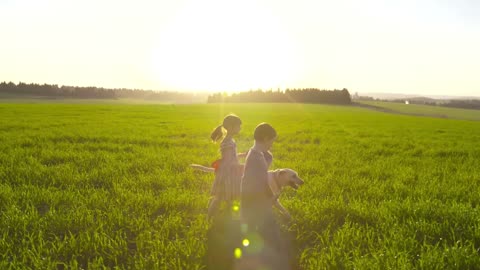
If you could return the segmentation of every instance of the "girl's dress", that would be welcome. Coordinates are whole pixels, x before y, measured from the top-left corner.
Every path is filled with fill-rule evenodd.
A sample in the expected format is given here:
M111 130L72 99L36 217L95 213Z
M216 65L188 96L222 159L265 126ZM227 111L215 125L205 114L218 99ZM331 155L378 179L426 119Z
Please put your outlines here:
M211 191L211 196L214 196L221 200L229 201L238 200L240 197L240 183L243 172L243 166L240 165L237 157L236 144L231 138L222 141L220 148L222 158L213 165L216 167L215 174L215 179Z

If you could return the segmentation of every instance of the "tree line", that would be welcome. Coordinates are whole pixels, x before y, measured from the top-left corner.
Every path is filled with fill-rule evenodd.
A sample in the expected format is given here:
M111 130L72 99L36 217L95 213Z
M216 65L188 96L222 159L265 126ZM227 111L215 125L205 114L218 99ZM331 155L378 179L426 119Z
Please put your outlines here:
M184 103L202 103L206 101L209 103L230 102L238 103L245 102L268 102L283 103L287 102L310 103L343 104L351 104L351 99L350 94L347 89L337 90L322 90L315 88L293 89L288 89L284 91L277 90L277 91L270 90L266 91L260 90L236 93L229 95L222 93L218 93L207 96L207 94L200 94L166 91L159 91L121 88L114 89L97 87L61 86L54 84L46 84L28 83L20 82L16 84L12 82L0 82L0 94L8 94L18 96L35 96L47 98L68 98L91 99L113 99L126 98L152 100L167 102Z
M409 101L409 104L415 104L435 106L455 108L468 109L473 109L480 110L480 100L476 99L452 99L448 100L428 99L425 100L419 99L397 99L389 102L403 103L407 100Z
M228 103L241 103L246 102L251 103L255 102L268 103L287 103L291 102L304 103L314 103L337 104L351 104L351 98L350 94L346 88L339 90L322 90L315 88L306 88L302 89L288 89L284 92L279 90L275 91L271 90L265 91L260 90L236 93L229 95L225 93L218 93L208 96L207 103L219 103L223 102Z
M67 98L96 99L111 99L126 98L143 99L174 102L180 103L205 102L206 95L198 95L191 93L186 93L166 91L141 90L137 89L128 89L124 88L118 89L101 88L97 87L59 86L55 84L41 84L31 83L29 84L21 82L17 84L10 82L0 82L0 93L22 96L32 96Z
M480 100L451 100L450 102L443 104L442 105L442 106L449 107L457 108L470 109L475 109L480 110Z

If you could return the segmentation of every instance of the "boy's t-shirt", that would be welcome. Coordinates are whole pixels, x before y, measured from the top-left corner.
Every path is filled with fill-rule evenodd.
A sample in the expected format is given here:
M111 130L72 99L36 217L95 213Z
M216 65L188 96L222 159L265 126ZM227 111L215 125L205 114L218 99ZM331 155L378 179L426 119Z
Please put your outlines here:
M246 158L244 173L241 183L241 209L242 217L246 219L249 222L260 222L272 214L273 195L268 184L268 164L263 153L257 150L251 149Z

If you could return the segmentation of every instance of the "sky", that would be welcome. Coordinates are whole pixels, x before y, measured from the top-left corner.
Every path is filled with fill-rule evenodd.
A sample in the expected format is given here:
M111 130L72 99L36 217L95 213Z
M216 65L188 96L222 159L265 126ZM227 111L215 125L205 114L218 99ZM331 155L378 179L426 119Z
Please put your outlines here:
M0 0L0 81L45 83L49 84L180 91L240 91L254 89L318 88L323 89L348 89L352 93L394 93L432 95L480 96L480 0L406 0L400 1L358 0L297 0L293 1L273 0L173 0L169 1L149 0L124 1L120 0Z

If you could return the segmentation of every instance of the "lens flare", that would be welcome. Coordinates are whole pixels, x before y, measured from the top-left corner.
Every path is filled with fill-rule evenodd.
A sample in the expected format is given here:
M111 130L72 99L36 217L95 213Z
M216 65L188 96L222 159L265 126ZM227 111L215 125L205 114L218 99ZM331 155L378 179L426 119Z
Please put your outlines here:
M234 251L234 255L236 259L240 259L242 256L242 250L240 248L236 248Z
M264 250L264 241L262 237L257 233L248 233L242 242L242 244L246 247L245 251L249 254L258 254Z

